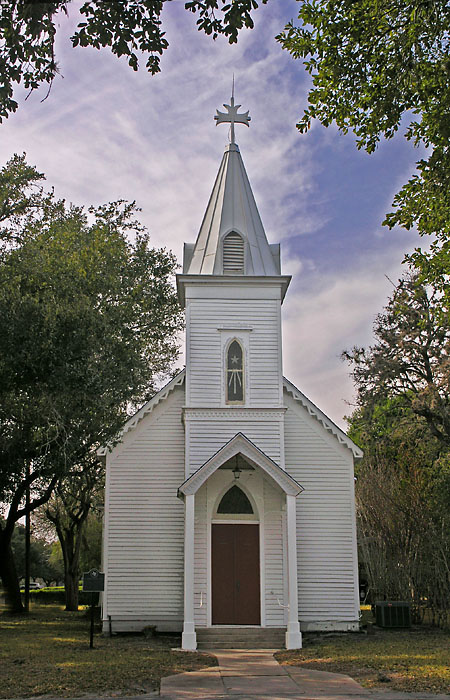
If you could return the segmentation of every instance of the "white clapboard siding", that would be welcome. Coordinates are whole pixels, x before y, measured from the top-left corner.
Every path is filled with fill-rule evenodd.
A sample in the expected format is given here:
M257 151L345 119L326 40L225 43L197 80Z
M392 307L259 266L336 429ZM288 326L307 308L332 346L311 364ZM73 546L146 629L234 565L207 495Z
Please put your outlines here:
M237 328L241 326L251 327L249 342L248 370L247 379L249 383L248 391L249 405L255 407L280 405L280 361L279 320L280 306L278 301L270 299L232 299L227 300L211 299L197 299L189 301L189 315L188 354L190 361L188 369L189 377L190 394L187 398L187 406L219 406L222 402L221 386L223 382L224 365L220 327Z
M184 479L184 431L181 419L181 411L184 404L184 387L177 387L130 432L125 434L122 444L117 446L107 458L108 482L108 534L105 551L107 586L104 615L111 615L114 624L115 620L142 620L142 627L154 621L164 620L170 624L170 620L181 620L183 615L183 563L184 507L177 495L177 488Z
M196 626L207 626L207 607L208 603L207 596L207 533L208 529L207 520L207 481L199 490L195 497L195 535L194 558L194 613Z
M265 580L264 584L265 598L266 626L281 627L285 622L285 614L283 606L284 600L284 567L283 544L283 514L282 509L284 498L280 491L264 479L263 483L264 495L264 562Z
M303 486L304 490L297 499L297 538L299 605L300 622L313 623L309 628L331 621L343 623L352 622L358 619L357 571L353 495L353 463L351 451L343 446L293 398L285 392L285 404L288 409L285 415L285 455L287 471Z
M215 419L213 415L197 419L191 418L189 426L189 439L190 473L194 472L216 453L219 449L240 431L261 450L279 465L280 459L280 449L282 425L281 421L277 419L258 419L257 415L253 415L249 418L234 419L230 418L224 419L220 413Z

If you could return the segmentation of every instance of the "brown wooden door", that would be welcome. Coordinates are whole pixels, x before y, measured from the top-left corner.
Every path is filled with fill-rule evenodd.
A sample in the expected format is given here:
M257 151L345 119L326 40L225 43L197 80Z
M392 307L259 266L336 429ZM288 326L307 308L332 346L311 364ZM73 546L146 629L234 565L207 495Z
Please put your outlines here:
M212 524L212 624L221 624L260 625L260 572L259 549L259 524Z

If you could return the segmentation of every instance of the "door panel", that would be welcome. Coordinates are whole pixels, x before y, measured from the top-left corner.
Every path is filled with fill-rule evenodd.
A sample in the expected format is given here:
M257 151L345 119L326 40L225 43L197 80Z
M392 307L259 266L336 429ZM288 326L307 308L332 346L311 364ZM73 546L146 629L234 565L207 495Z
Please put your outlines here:
M259 549L259 524L212 524L212 624L227 624L260 625L260 572Z
M237 598L236 603L238 620L237 624L260 624L260 571L259 548L259 525L236 525L236 547L235 551L236 563L236 580Z

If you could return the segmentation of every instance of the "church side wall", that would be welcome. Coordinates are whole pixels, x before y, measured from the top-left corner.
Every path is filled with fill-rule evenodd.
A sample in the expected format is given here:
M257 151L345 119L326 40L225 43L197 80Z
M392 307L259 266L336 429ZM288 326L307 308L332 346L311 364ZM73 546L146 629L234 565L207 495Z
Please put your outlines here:
M285 416L285 447L286 469L305 489L297 499L297 541L299 600L299 617L302 629L358 629L359 602L357 572L356 533L354 503L353 460L350 451L339 443L289 395L285 394L285 404L288 409Z
M107 497L109 501L107 529L105 535L104 559L106 568L106 588L103 613L105 629L108 629L107 616L111 614L113 631L141 629L148 625L157 625L159 629L180 630L183 617L183 559L184 509L182 501L177 498L177 488L184 479L184 431L180 416L184 403L184 387L178 387L131 431L107 458Z

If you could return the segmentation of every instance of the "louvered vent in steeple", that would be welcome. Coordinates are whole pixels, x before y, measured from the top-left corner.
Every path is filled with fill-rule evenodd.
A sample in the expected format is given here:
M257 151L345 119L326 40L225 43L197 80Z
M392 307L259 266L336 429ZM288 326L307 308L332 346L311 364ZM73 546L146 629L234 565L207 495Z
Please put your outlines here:
M223 238L223 274L244 274L244 242L242 237L236 232L231 232Z

